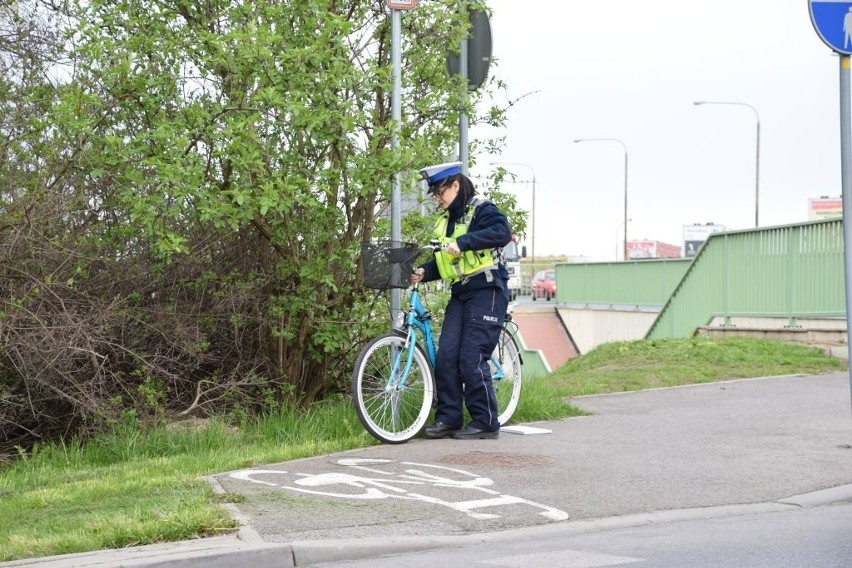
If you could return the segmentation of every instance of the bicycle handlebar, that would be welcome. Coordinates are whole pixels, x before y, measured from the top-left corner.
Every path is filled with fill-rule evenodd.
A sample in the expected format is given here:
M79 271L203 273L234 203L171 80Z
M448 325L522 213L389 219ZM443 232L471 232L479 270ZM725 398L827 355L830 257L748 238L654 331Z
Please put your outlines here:
M442 250L442 246L438 240L432 239L428 245L420 247L420 251L430 251L434 254ZM418 289L422 281L419 281L410 285L416 289ZM417 267L412 270L412 274L416 273Z

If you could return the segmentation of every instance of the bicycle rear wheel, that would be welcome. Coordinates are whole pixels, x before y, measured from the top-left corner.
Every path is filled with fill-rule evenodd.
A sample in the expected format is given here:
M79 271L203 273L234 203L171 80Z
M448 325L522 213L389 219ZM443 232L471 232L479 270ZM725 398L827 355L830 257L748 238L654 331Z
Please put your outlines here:
M511 418L518 406L522 388L522 370L520 352L514 339L508 331L504 328L501 332L499 340L491 359L492 383L498 407L498 419L501 426L506 424ZM495 361L499 364L499 368L495 365Z
M427 357L418 343L406 347L406 336L390 333L373 339L364 346L357 358L352 379L352 397L359 420L371 435L383 442L392 444L405 442L419 433L428 420L435 394L433 374ZM406 372L410 354L411 364Z

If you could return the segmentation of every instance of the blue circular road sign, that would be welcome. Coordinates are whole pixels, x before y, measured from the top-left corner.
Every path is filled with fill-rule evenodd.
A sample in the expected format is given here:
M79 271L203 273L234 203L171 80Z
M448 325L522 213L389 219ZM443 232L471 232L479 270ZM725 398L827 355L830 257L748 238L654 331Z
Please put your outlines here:
M811 21L817 33L824 43L836 52L848 55L852 54L852 1L838 0L809 0L809 8Z

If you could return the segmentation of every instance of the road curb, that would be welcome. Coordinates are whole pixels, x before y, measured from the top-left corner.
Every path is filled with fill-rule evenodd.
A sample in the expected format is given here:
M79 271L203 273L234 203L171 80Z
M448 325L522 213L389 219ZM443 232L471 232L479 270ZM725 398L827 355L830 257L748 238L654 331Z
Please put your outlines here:
M286 544L256 543L248 544L239 540L234 534L230 536L203 538L186 541L138 546L118 549L36 558L0 563L0 567L4 568L38 566L40 568L104 568L108 567L185 568L228 568L239 566L291 568L296 566L292 547Z
M852 484L848 484L793 496L780 500L779 503L795 505L803 508L820 506L844 502L852 502Z

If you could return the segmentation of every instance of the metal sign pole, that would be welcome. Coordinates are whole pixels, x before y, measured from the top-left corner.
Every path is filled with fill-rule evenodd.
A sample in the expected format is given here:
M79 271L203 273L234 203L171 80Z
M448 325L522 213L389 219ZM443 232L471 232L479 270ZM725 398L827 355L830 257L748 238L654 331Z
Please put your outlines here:
M458 57L451 53L447 58L447 64L448 72L452 75L460 75L463 81L459 111L459 138L458 159L462 164L463 173L468 174L469 158L469 119L466 108L469 102L470 92L477 89L483 84L487 77L491 59L491 34L490 25L487 13L483 11L468 11L468 0L459 0L459 14L462 20L467 19L469 26L468 32L460 43L460 53Z
M392 152L397 153L399 146L398 132L401 119L401 13L399 9L392 9L392 37L391 41L393 85L392 92L392 119L394 123L394 129L391 142ZM399 243L401 239L401 172L394 172L391 196L391 240L395 243ZM401 316L400 310L401 302L401 290L395 287L391 291L391 330Z
M842 216L845 274L845 294L847 329L848 361L852 365L852 342L848 341L850 325L852 321L852 176L852 144L852 116L850 112L850 55L839 54L840 72L839 76L840 88L840 123L841 145ZM850 391L852 397L852 372L849 371Z
M460 48L460 55L459 64L460 74L463 79L462 96L462 103L459 114L459 160L462 164L462 171L466 176L468 173L468 116L465 107L469 99L468 58L468 43L469 31L461 41ZM459 4L459 9L460 13L463 17L467 15L466 0L461 0Z
M850 109L850 57L852 50L850 43L852 36L852 1L826 0L809 0L809 11L812 24L817 34L823 42L839 55L841 158L842 216L844 250L845 292L848 356L847 370L850 386L850 396L852 396L852 371L849 367L852 363L852 344L849 340L850 322L852 322L852 225L852 153L852 115Z

